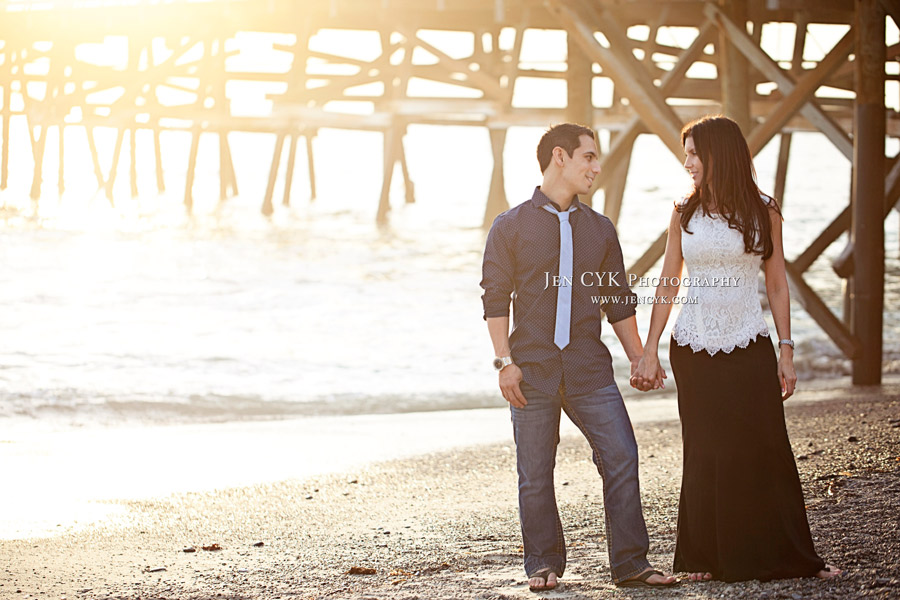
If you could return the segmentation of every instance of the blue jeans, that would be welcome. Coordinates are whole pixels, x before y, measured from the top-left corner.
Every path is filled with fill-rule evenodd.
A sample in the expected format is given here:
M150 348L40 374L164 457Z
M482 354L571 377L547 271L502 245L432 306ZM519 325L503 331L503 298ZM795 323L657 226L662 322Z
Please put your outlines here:
M520 387L528 403L524 408L511 407L514 436L516 444L520 519L523 537L526 573L530 575L548 566L561 576L566 566L565 541L556 503L553 474L559 437L560 409L564 411L585 436L593 452L593 459L603 480L603 489L609 559L613 581L617 583L633 577L650 566L646 557L649 541L642 513L638 475L638 453L633 431L623 400L615 384L587 394L568 396L562 388L555 396L547 395L523 381Z

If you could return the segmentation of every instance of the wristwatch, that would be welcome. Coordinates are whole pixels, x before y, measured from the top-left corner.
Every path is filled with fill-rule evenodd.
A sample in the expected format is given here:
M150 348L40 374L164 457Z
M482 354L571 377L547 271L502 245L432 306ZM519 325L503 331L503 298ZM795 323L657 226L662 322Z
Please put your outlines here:
M506 356L504 357L495 357L493 361L493 365L496 370L499 371L509 365L513 364L512 356Z
M793 340L789 339L780 339L778 343L779 347L781 345L785 345L789 346L793 349L794 349L795 345Z

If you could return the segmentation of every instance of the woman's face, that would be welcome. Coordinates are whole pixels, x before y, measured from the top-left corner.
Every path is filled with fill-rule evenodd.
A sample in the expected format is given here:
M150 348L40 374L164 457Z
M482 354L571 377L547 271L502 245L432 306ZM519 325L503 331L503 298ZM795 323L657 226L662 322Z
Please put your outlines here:
M686 158L684 164L686 171L691 175L694 185L699 188L703 178L703 166L697 154L692 137L686 137L684 145L684 150Z

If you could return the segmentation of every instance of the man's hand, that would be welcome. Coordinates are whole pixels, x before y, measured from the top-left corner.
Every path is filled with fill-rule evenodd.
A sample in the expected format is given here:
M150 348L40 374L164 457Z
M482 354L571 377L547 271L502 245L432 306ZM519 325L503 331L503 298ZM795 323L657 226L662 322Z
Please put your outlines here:
M503 368L499 373L499 384L503 397L514 407L519 408L523 408L527 405L527 401L522 393L519 385L523 378L521 369L516 364L510 364Z
M631 372L630 385L641 391L647 391L661 387L665 387L662 380L667 377L659 365L655 352L648 352L642 347L636 323L636 318L632 316L612 324L613 329L631 363ZM643 357L652 353L652 359L655 363L655 368L643 367Z
M646 392L655 389L665 388L665 384L663 380L667 378L666 374L659 363L657 355L652 352L644 354L641 358L632 359L631 364L631 372L630 385L636 389Z

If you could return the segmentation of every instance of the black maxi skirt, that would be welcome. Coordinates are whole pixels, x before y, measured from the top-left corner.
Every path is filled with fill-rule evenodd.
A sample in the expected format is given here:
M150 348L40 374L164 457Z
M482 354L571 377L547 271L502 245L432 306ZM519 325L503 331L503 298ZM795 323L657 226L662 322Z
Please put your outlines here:
M798 472L786 430L776 358L770 338L761 335L744 349L736 348L730 353L693 352L689 346L679 346L673 339L670 344L670 361L676 382L684 448L683 481L680 495L674 572L708 572L721 581L765 580L813 576L826 565L815 553L808 524Z

